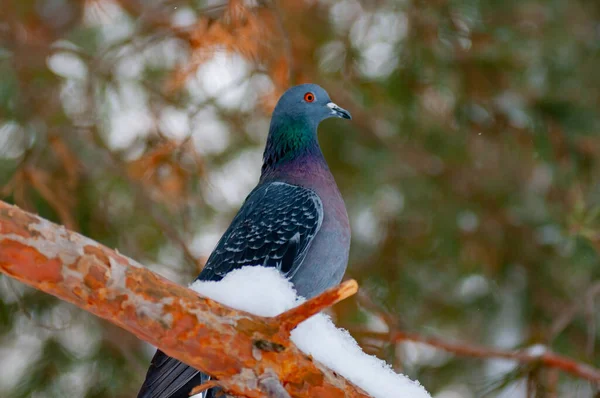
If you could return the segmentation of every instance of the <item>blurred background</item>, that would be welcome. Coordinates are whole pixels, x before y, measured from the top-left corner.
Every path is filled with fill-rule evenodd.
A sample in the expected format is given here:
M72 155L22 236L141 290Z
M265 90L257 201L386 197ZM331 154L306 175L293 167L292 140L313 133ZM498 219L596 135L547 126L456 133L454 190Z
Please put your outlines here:
M314 81L327 89L335 102L351 111L354 121L327 120L320 127L320 143L347 204L354 234L348 276L358 279L362 295L335 306L333 316L358 339L365 350L387 360L394 368L420 380L435 398L516 397L599 397L598 386L585 379L533 361L500 360L494 351L469 352L480 345L508 352L517 348L534 355L547 349L598 368L600 357L600 2L588 0L231 0L3 0L0 12L0 198L79 232L140 261L153 270L182 285L192 281L247 194L257 181L270 113L279 95L290 85ZM72 306L0 276L0 397L135 397L154 349L118 328ZM425 344L426 336L440 339Z

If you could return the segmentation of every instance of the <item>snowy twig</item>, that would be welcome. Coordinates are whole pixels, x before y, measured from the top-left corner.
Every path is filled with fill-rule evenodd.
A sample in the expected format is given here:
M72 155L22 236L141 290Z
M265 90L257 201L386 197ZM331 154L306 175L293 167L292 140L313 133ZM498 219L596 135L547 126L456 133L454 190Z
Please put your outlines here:
M267 318L232 309L158 276L134 261L83 236L0 201L0 271L22 282L80 307L123 328L175 358L218 379L219 385L227 394L252 398L264 397L259 376L270 368L290 395L296 397L335 396L364 397L368 395L348 381L302 353L288 340L283 340L278 318ZM254 355L257 341L268 343L276 341L280 349L262 351L260 356Z
M358 285L356 281L352 279L326 291L318 296L308 300L302 304L279 315L275 318L281 326L281 330L284 334L284 338L288 338L290 332L302 322L325 309L355 294L358 290Z
M544 349L537 353L533 350L511 351L492 348L465 343L449 342L439 338L423 336L416 334L402 332L386 333L366 332L360 334L361 336L396 342L408 341L421 343L461 356L481 358L499 358L513 360L522 363L539 364L546 367L558 369L565 372L600 385L600 370L589 365L555 353L548 349Z

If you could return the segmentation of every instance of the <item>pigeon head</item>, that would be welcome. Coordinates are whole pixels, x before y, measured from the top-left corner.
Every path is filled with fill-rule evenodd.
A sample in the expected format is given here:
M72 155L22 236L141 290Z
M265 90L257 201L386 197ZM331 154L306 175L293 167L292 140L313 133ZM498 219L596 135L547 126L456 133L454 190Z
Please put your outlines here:
M303 84L288 89L282 96L278 102L273 113L273 122L279 122L287 120L294 120L299 122L303 122L312 127L316 128L321 121L333 117L352 119L349 112L333 103L325 90L316 84Z
M263 159L263 171L267 168L275 166L280 163L291 160L305 153L313 153L317 155L321 154L317 138L317 128L321 121L334 117L338 118L351 119L350 113L332 102L327 92L317 84L302 84L288 89L279 100L273 112L269 133Z

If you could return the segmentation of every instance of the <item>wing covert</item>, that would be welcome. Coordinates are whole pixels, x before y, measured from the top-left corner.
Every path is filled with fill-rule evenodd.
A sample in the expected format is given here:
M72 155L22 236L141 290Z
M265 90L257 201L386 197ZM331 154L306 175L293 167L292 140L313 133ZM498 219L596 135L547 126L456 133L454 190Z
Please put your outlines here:
M234 269L249 265L258 265L275 267L288 277L292 277L304 259L313 239L320 229L323 219L323 208L321 200L315 192L307 188L280 182L275 182L257 187L249 196L210 256L204 269L197 279L204 280L218 280Z

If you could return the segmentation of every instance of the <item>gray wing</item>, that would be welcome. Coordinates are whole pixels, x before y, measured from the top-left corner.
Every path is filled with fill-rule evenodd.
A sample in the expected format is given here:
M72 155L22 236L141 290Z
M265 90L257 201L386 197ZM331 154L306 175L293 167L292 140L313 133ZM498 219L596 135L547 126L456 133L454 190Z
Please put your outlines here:
M249 265L259 265L276 267L286 276L291 279L304 259L314 237L320 229L323 218L323 209L321 200L313 190L280 182L274 182L256 188L248 197L237 215L209 258L205 267L197 280L219 280L234 269Z
M321 200L315 192L306 188L279 182L273 182L256 187L249 195L238 213L212 253L197 280L221 280L227 273L244 266L254 266L259 265L278 268L289 279L295 274L302 263L314 238L320 229L323 219L323 208ZM205 375L158 350L147 373L146 378L137 398L183 398L188 396L190 389L209 378ZM205 397L213 397L214 391L210 390Z

